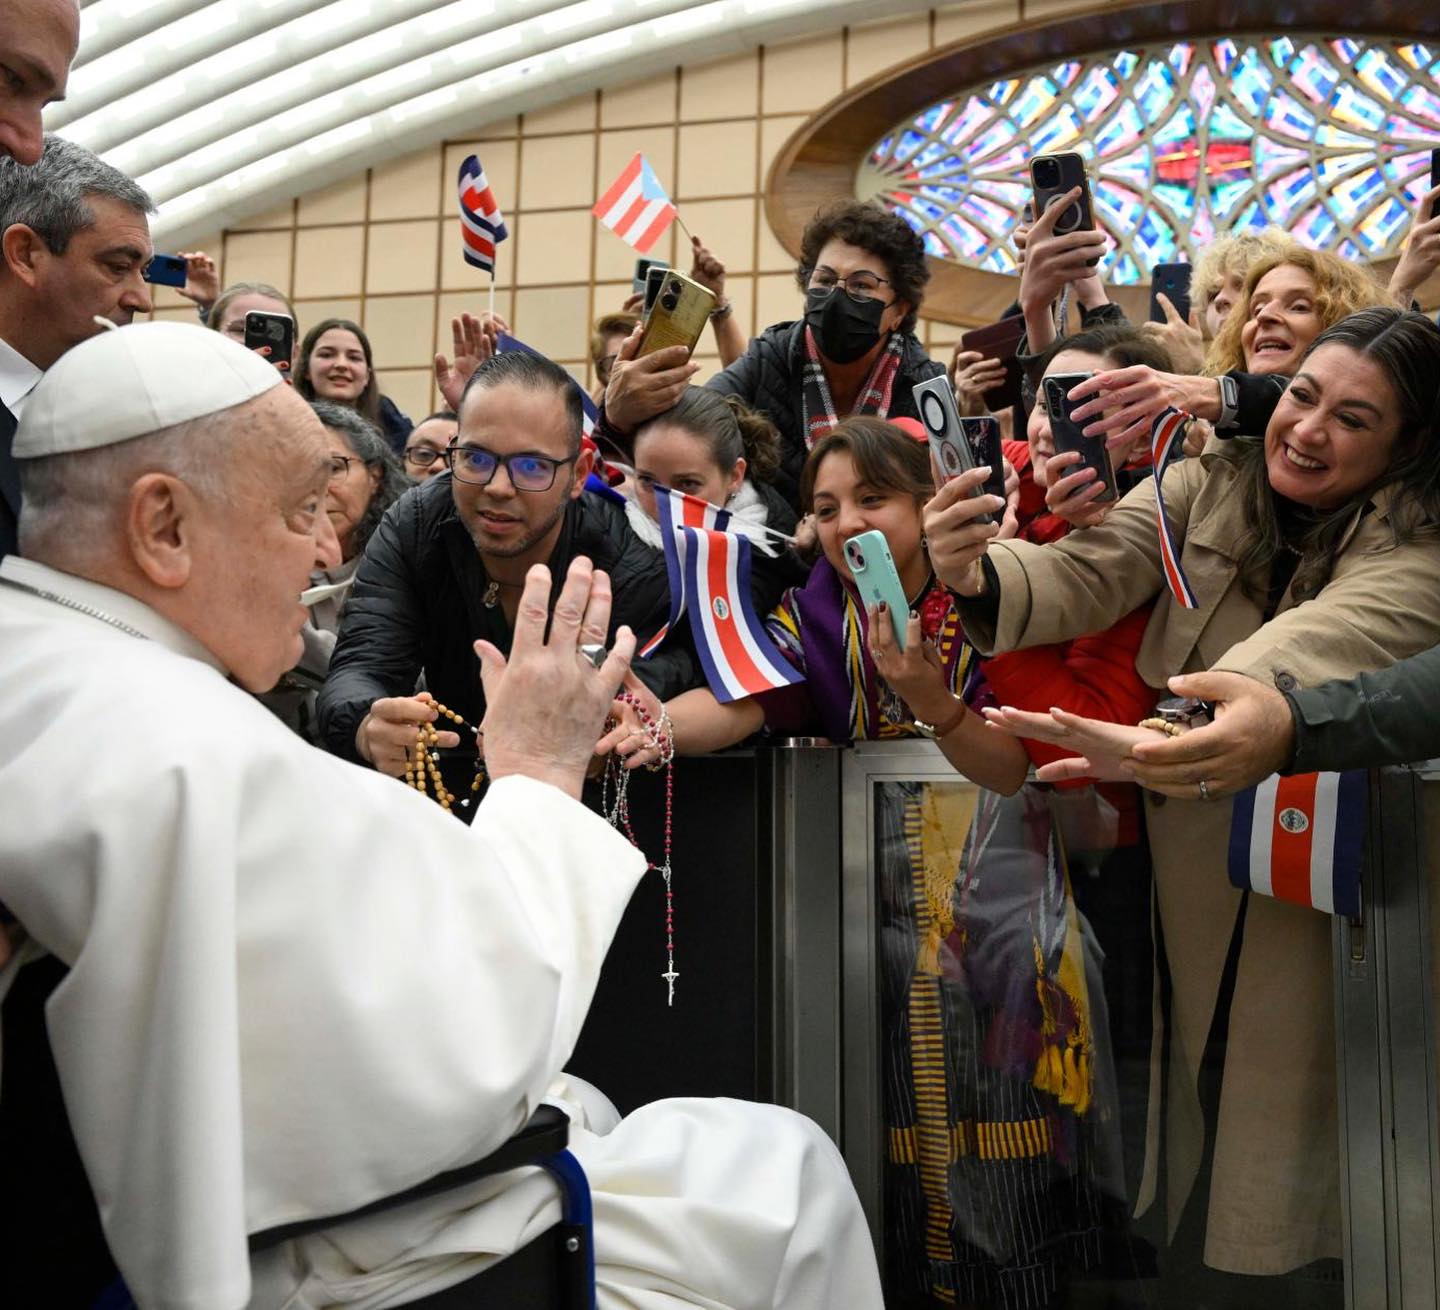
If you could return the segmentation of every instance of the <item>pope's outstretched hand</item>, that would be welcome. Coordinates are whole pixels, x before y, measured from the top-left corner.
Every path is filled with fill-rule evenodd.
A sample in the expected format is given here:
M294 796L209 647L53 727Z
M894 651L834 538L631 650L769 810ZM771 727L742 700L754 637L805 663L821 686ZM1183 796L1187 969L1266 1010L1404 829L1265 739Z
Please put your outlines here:
M548 568L537 564L529 570L516 616L513 641L508 658L489 642L477 641L487 706L483 726L485 767L492 780L517 773L547 782L577 798L611 704L629 667L636 642L628 626L619 628L612 648L598 669L580 647L603 646L607 638L612 598L609 576L581 556L571 563L546 635L551 578Z

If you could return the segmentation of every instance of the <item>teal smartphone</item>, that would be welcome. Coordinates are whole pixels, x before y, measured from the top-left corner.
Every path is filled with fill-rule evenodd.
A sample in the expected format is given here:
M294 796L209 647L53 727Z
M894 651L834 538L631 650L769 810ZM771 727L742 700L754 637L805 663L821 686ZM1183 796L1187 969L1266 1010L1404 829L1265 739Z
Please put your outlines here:
M870 530L849 539L844 543L845 556L858 590L867 608L882 601L888 606L897 645L904 652L909 612L909 605L884 535L879 530Z

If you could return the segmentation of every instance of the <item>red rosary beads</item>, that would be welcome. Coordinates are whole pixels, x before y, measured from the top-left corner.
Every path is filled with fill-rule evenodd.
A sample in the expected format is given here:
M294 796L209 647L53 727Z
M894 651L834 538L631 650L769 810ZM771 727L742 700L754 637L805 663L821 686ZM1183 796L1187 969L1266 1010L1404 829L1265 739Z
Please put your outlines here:
M665 912L666 930L667 970L661 975L668 985L667 1004L673 1007L675 984L678 977L674 959L674 915L671 859L673 827L673 781L674 739L668 713L662 705L659 722L655 720L632 693L621 690L616 699L630 706L640 721L648 746L658 751L658 758L646 766L651 772L666 771L666 781L663 864L658 866L647 858L647 871L657 870L665 883L666 907ZM643 851L633 831L628 806L630 772L613 753L608 759L602 787L602 808L608 821L623 832L637 850ZM614 806L609 805L609 793L613 780Z

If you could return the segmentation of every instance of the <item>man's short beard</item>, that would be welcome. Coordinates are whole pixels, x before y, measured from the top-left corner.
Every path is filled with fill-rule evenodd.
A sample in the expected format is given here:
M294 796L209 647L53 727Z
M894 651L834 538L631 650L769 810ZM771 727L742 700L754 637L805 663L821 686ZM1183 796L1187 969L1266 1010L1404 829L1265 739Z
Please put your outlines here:
M553 513L544 523L525 535L518 541L501 545L484 545L472 528L472 539L480 553L497 558L515 558L528 552L548 534L563 517L568 505L568 498L564 498L557 505Z

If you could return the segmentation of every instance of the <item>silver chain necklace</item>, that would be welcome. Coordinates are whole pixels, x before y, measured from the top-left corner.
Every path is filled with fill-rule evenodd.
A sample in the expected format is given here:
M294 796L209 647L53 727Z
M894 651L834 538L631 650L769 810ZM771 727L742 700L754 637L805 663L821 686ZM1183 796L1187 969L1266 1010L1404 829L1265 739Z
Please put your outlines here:
M36 586L10 578L4 578L0 580L13 587L24 590L32 594L103 622L129 635L145 640L149 640L147 634L120 620L94 607Z

